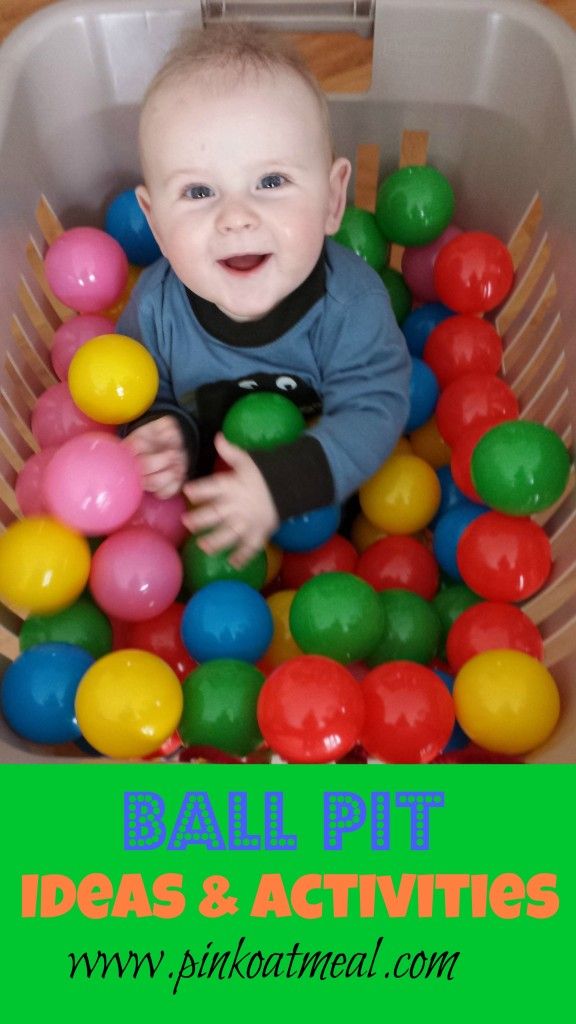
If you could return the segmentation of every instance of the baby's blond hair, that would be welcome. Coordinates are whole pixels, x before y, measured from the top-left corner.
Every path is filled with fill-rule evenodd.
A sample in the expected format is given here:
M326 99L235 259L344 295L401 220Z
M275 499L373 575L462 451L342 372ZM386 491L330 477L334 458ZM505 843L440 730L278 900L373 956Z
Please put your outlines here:
M182 39L172 50L148 87L140 110L144 112L152 98L167 86L174 85L186 80L193 74L208 75L219 72L223 75L233 73L240 77L248 71L262 71L287 70L302 79L316 98L331 151L332 147L332 134L326 97L317 80L297 50L287 38L279 33L265 30L246 23L221 23L204 29L187 32Z

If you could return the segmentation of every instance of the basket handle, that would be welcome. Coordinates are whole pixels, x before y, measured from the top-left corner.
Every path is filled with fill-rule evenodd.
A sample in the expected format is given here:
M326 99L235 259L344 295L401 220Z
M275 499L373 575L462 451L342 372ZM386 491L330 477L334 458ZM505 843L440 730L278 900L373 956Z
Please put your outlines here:
M219 0L200 0L204 25L220 21L248 21L286 32L354 32L369 39L373 34L376 0L301 0Z

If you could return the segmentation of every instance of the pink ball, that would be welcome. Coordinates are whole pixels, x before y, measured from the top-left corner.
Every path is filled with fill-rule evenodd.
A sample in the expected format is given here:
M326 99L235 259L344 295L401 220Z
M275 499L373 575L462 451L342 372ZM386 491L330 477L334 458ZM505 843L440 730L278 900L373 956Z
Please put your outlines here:
M48 510L43 494L42 483L46 468L53 455L57 451L57 447L48 447L32 455L24 464L18 475L15 485L15 495L22 513L25 517L46 515Z
M105 613L129 622L143 621L159 615L174 602L180 590L183 576L182 562L174 546L162 535L148 527L125 527L104 540L93 556L89 584L93 598Z
M49 286L60 301L80 313L98 313L113 305L121 295L127 282L129 265L125 252L116 240L102 230L92 227L76 227L63 232L50 246L44 259L45 272Z
M113 433L116 428L112 425L102 425L84 414L76 405L65 382L50 386L39 398L31 414L31 430L41 448L60 445L71 438L81 433L96 430Z
M406 248L403 253L401 267L403 277L415 300L426 303L439 301L433 278L434 266L439 251L445 244L462 233L462 229L450 224L437 239L425 246Z
M142 487L136 459L121 440L107 433L87 432L70 439L54 454L44 473L43 490L49 512L60 521L88 536L105 535L122 526L136 510L142 498Z
M66 381L69 365L77 349L86 341L105 334L114 333L115 327L114 321L107 317L99 315L86 314L77 316L68 321L61 324L54 333L50 355L54 371L61 381Z
M132 526L147 526L157 531L164 536L178 548L188 536L188 531L182 522L182 515L187 511L188 505L183 495L178 494L166 499L161 499L149 492L144 492L141 503L127 525Z

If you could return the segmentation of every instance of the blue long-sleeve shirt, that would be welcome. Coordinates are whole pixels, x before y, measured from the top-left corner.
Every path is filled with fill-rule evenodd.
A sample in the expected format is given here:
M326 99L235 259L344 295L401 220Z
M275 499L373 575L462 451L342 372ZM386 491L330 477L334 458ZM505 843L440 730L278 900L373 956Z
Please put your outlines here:
M322 413L298 440L270 451L249 452L265 477L281 519L333 502L342 502L376 471L393 449L405 425L408 409L410 362L405 340L395 321L386 289L378 275L357 255L328 239L322 257L307 281L261 321L236 323L185 287L163 258L144 270L116 327L119 332L142 341L160 369L160 387L153 407L132 427L169 413L179 421L190 453L190 476L209 471L213 437L232 403L255 388L283 393L308 414Z

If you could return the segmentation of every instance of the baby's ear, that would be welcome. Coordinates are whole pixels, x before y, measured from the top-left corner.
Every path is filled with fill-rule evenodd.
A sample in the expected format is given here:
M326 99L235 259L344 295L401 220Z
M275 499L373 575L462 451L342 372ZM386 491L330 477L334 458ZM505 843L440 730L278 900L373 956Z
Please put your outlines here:
M339 157L332 164L329 181L329 206L325 231L326 235L332 235L338 231L346 206L347 188L351 173L351 163L347 158Z

